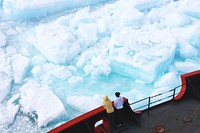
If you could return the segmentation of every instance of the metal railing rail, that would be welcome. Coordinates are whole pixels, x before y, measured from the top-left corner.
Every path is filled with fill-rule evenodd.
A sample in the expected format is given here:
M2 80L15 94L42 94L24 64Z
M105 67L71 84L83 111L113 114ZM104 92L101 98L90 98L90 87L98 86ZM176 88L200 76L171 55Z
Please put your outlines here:
M138 107L133 109L133 110L137 110L147 107L146 109L148 110L148 116L149 114L149 109L154 106L156 106L156 103L160 102L163 103L167 101L173 101L176 95L179 95L177 94L181 93L185 92L185 90L183 91L181 90L177 93L176 92L177 88L181 87L186 84L182 84L182 85L177 86L174 88L170 90L160 93L156 95L144 98L135 102L128 104L130 105L134 105L138 103L140 103L146 100L148 100L148 103L146 104L142 104L142 105ZM157 97L162 96L168 93L171 93L169 92L173 92L173 94L165 96L165 97L160 98L153 101L151 101L155 98L159 98ZM172 98L173 99L171 99L168 98ZM168 100L166 99L170 99L169 100ZM160 101L164 101L162 102Z

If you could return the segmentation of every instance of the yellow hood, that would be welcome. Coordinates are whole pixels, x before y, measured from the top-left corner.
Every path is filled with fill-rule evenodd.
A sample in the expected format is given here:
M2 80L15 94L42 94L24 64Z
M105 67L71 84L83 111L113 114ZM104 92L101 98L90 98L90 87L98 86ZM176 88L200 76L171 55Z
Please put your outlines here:
M108 96L104 96L103 100L104 98L104 101L108 100Z

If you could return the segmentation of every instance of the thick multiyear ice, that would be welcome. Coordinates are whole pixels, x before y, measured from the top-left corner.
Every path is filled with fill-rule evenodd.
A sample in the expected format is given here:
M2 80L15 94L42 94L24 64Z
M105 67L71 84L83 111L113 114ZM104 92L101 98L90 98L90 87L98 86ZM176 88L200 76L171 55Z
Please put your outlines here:
M134 30L130 28L123 28L123 29L113 32L110 41L109 51L110 57L110 65L113 71L122 75L130 77L134 79L149 83L153 81L162 73L169 67L174 58L176 47L176 42L174 38L166 31L161 30L157 29L148 29ZM126 34L126 36L123 35ZM164 36L165 38L162 37Z
M92 5L107 1L108 0L81 0L77 1L71 0L41 0L43 1L37 0L14 0L16 1L10 0L1 0L0 3L1 6L2 4L3 14L3 19L10 20L30 20L41 19L41 18L49 15L76 8L86 6Z

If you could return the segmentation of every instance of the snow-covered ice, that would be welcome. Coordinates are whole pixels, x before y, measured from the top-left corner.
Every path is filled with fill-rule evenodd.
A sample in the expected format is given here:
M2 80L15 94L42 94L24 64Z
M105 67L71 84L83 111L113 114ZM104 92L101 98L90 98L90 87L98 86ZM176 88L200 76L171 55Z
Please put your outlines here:
M13 71L14 82L17 84L22 83L22 81L26 76L27 71L29 63L29 58L25 57L20 54L15 54L12 58L12 63L11 63Z
M0 120L0 132L45 132L81 114L101 105L105 94L114 100L114 93L119 90L122 96L126 97L132 102L151 96L153 101L173 94L173 91L168 91L181 84L179 75L200 69L200 1L196 0L116 0L27 0L0 0ZM163 96L154 97L156 94L164 92L169 92ZM147 105L148 99L142 103ZM139 104L132 107L137 108ZM180 88L175 91L178 92Z
M51 23L49 25L45 24L42 24L36 27L36 38L38 39L38 43L35 44L35 47L50 61L57 64L65 64L70 62L76 56L80 53L81 49L80 45L79 45L75 39L75 38L67 28L66 26L62 26L61 24Z
M172 61L174 57L175 52L176 44L175 40L170 37L168 31L162 31L154 29L139 30L135 30L130 28L126 28L113 33L110 40L110 61L111 59L110 65L113 71L122 75L131 77L138 80L143 80L143 81L148 83L153 81L157 78L159 74L163 72L168 68Z
M0 124L0 128L4 127L5 125L5 127L10 124L12 124L19 109L19 105L17 105L16 100L19 99L19 95L15 95L9 100L8 100L6 104L0 104L0 120L1 118Z
M50 122L55 119L63 116L67 116L67 114L64 107L62 103L57 97L51 90L49 86L45 85L42 86L33 81L30 80L20 88L20 92L21 94L20 98L20 102L22 109L24 113L36 113L38 118L38 126L40 127L45 126Z
M0 63L1 61L0 66L0 82L1 80L0 89L0 101L3 101L9 93L11 88L11 83L13 79L12 77L11 70L11 66L6 58L6 56L3 51L4 50L0 48Z
M0 31L0 47L7 45L6 44L6 36L2 33Z
M7 1L3 1L3 7L2 5L3 11L3 18L9 20L28 19L30 20L37 19L47 16L50 14L56 13L69 9L85 6L97 4L100 2L104 2L107 0L80 0L76 1L70 0L45 0L39 1L41 0L5 0Z

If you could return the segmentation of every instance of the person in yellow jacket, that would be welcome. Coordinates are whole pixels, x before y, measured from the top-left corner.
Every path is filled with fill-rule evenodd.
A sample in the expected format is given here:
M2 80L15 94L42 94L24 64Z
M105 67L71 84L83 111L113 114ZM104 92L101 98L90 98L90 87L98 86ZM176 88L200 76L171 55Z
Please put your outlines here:
M105 96L104 97L103 106L107 113L108 118L110 126L111 132L114 128L114 108L111 101L108 97L107 95Z

